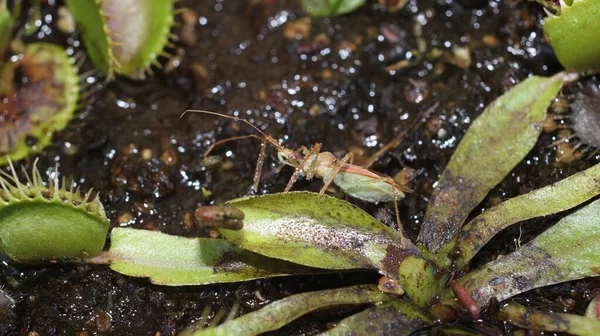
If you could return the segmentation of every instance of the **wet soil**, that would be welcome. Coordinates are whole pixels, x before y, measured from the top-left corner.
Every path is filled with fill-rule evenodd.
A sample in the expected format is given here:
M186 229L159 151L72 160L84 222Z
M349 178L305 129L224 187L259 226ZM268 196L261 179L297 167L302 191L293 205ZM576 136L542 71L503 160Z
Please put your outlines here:
M172 52L180 55L168 73L160 72L140 83L121 78L107 85L99 78L93 86L93 100L81 108L67 129L55 135L55 145L41 154L39 167L50 172L56 163L60 172L86 190L93 187L101 196L113 225L148 229L186 236L203 236L208 234L188 220L197 206L218 203L252 193L253 173L261 143L252 139L228 143L214 150L223 162L210 168L202 165L202 154L213 141L254 132L245 125L201 114L179 115L187 109L202 109L241 116L291 148L318 143L340 157L353 150L359 163L427 113L427 122L415 129L399 147L382 155L372 169L391 176L408 167L418 172L412 186L414 190L399 206L408 237L416 238L430 193L454 150L470 124L494 98L531 74L550 75L561 69L540 32L543 13L537 4L524 1L411 1L404 10L391 14L373 0L357 12L341 17L312 19L308 35L297 40L284 37L287 24L305 17L296 1L186 1L176 5L193 9L198 15L193 38L179 38ZM37 268L15 267L4 262L0 268L0 281L18 302L0 327L0 334L79 335L107 333L115 335L173 335L199 317L205 306L228 311L235 302L240 302L242 314L294 293L377 281L377 274L364 272L258 280L235 284L171 288L152 285L147 280L125 277L102 266L72 265ZM596 158L556 165L555 133L543 134L536 148L485 200L478 211L500 201L559 180L596 162ZM581 312L591 295L599 293L598 281L579 281L537 290L519 297L555 311ZM558 215L531 221L501 233L476 259L478 265L525 242L558 220ZM57 31L54 19L59 2L49 1L43 8L44 29L28 40L40 39L62 44L76 52L84 50L77 34L67 35ZM329 323L355 311L342 309L332 313L312 314L273 334L310 335L326 329ZM275 173L276 159L270 150L258 194L282 192L292 172L290 168ZM394 225L393 208L350 200L387 224ZM298 181L295 190L319 190L321 181ZM456 47L468 48L470 65L453 55ZM496 331L508 332L508 327L489 319L484 324L497 327ZM212 192L207 198L202 189Z

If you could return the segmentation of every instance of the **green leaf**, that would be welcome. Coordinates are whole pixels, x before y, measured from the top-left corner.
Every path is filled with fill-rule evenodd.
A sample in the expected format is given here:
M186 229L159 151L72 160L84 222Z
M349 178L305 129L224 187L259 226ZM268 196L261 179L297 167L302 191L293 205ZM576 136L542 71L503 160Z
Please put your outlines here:
M600 265L600 199L596 200L563 219L533 240L512 253L487 264L475 271L468 274L459 280L479 305L485 305L492 297L501 301L523 292L536 288L554 284L598 275L594 267Z
M584 336L595 336L600 335L600 321L591 318L570 314L550 313L528 308L516 303L512 302L502 307L499 316L500 318L520 327L541 331L558 332Z
M345 14L354 11L365 4L366 0L302 0L303 10L311 16L315 17L326 16L332 16Z
M422 307L426 307L434 300L436 296L443 292L445 285L444 276L440 276L435 268L430 261L412 256L408 256L400 264L398 275L398 282L402 287L405 293L413 302Z
M600 320L600 295L598 295L591 300L587 308L586 307L585 315L586 317L598 320Z
M600 2L593 0L572 0L570 4L562 3L560 7L560 15L551 15L543 21L545 21L543 28L546 38L553 49L560 63L566 68L581 71L596 69L600 68L600 35L598 31L600 28Z
M152 283L156 284L173 286L186 285L199 285L215 283L235 282L254 279L258 278L310 273L309 269L277 260L264 257L232 246L222 239L198 238L189 238L169 235L159 232L126 228L114 228L111 233L111 245L108 252L91 262L102 262L109 261L111 269L123 274L136 277L148 277Z
M236 207L245 213L244 229L236 231L220 229L221 234L230 242L245 249L271 257L281 259L308 266L329 269L353 269L368 268L375 269L391 278L398 278L398 265L408 256L412 255L420 257L418 250L408 241L402 239L399 233L382 224L362 210L351 204L336 198L309 192L292 192L252 197L246 197L227 202L228 206Z
M372 303L390 301L392 297L380 292L375 285L359 285L357 286L312 292L294 295L274 302L257 311L242 316L224 323L215 328L201 329L202 325L193 325L182 332L179 336L227 336L231 335L242 336L250 336L278 329L301 316L315 310L340 305Z
M35 165L31 176L26 177L28 184L23 183L17 179L16 175L10 175L2 171L0 178L0 252L11 260L18 263L35 264L47 261L79 262L81 259L93 257L103 249L109 225L102 204L97 197L92 199L90 191L83 197L78 190L74 191L72 186L58 186L58 173L45 185ZM10 162L13 173L14 168Z
M113 41L107 31L100 5L97 0L65 0L81 32L86 47L87 53L95 66L107 75L110 80L114 75L114 58L112 50L112 45Z
M6 0L0 0L0 61L3 61L6 54L6 51L12 39L13 35L14 21L13 17L7 7Z
M529 219L552 214L570 209L589 200L600 193L600 163L588 169L571 176L556 183L517 197L508 200L488 210L475 218L463 227L457 241L457 268L463 268L469 261L492 237L505 228L513 224Z
M37 32L39 28L35 23L41 23L41 17L42 13L41 6L41 0L33 0L31 6L30 15L27 20L24 31L23 32L25 36L30 36Z
M490 104L473 123L458 146L442 175L429 203L418 240L435 254L443 244L452 240L458 233L466 218L494 186L500 182L525 156L535 144L541 131L547 108L565 82L575 80L577 76L570 73L560 73L550 78L538 77L531 77L514 87Z
M322 336L353 335L353 336L384 335L397 336L410 335L415 331L433 324L432 318L425 314L416 306L408 301L398 300L394 300L370 308L342 320L333 328L318 335Z

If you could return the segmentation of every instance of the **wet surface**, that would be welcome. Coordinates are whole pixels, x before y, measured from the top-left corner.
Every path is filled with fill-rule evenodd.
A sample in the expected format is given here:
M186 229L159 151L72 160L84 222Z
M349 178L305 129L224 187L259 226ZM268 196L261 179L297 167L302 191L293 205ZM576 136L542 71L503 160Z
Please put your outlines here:
M373 1L350 16L309 20L310 32L297 28L290 34L285 25L304 17L296 1L179 1L178 6L191 8L197 13L191 34L176 40L178 61L170 63L170 73L158 73L141 83L119 78L109 85L96 78L91 101L84 105L66 129L55 135L55 145L45 150L40 158L40 171L51 170L57 162L61 173L85 189L93 188L99 192L113 225L142 228L189 236L207 236L207 232L188 222L198 206L218 203L252 193L253 173L261 143L251 138L218 146L212 154L222 158L221 163L211 167L202 166L202 154L213 141L252 132L251 128L241 123L200 114L179 115L187 109L203 109L244 117L291 149L318 143L339 157L353 150L359 163L409 127L427 111L432 111L426 123L410 133L401 146L382 155L372 169L392 177L406 167L418 172L412 186L413 190L399 206L407 236L414 240L435 183L469 124L494 98L531 74L548 75L560 69L541 33L542 10L537 4L519 1L411 1L406 8L392 15ZM170 335L197 320L205 306L228 310L237 300L245 313L289 294L359 283L376 283L378 275L366 272L262 280L218 286L168 288L151 285L145 280L125 277L100 266L55 266L41 269L15 268L4 263L0 269L0 281L18 302L0 333L15 335L33 330L41 335L66 335L85 330L92 334L109 331L115 335ZM547 146L557 139L556 132L543 134L534 150L483 202L476 212L509 198L556 181L595 163L595 158L556 165L556 148ZM580 313L592 293L598 293L598 281L581 281L533 291L521 298L552 307L570 304L566 310ZM478 265L531 239L561 216L551 216L520 224L501 233L477 256ZM258 194L282 192L293 170L285 168L277 175L274 151L269 149ZM280 334L310 335L326 328L329 322L343 316L313 314L283 329ZM352 201L389 225L394 225L393 207ZM77 36L55 32L32 37L68 45L74 51L83 50ZM297 181L294 190L319 190L322 181ZM58 5L50 1L42 17L52 19ZM465 47L471 58L457 57ZM55 30L55 22L43 25Z

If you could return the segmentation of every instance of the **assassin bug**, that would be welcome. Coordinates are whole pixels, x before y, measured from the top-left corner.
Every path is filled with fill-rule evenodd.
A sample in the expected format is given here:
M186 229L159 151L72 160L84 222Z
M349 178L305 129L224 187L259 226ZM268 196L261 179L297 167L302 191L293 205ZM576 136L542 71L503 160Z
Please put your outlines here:
M255 172L253 189L257 191L265 156L266 145L270 144L277 149L277 156L281 164L294 167L295 171L289 181L284 192L288 192L301 175L309 180L315 177L323 179L324 185L319 192L323 195L330 185L334 183L350 196L370 203L389 202L393 201L399 230L402 228L399 217L398 200L404 198L404 192L411 191L407 188L399 185L390 177L383 176L362 167L350 163L353 153L349 153L339 160L331 152L321 152L321 144L315 144L310 149L304 146L295 151L283 146L273 138L259 129L246 119L203 110L187 110L181 116L188 112L199 113L213 115L245 123L257 131L260 135L252 134L228 138L214 142L204 153L204 157L208 156L215 147L226 142L248 138L255 138L261 140L263 144L260 151Z

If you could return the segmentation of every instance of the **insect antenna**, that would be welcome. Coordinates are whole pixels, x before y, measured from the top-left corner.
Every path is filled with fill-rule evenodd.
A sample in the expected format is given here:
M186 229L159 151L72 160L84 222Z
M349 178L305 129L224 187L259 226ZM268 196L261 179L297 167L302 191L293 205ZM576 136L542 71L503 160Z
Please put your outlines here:
M251 127L258 132L260 136L254 134L232 137L214 142L204 153L204 157L207 157L210 152L217 146L227 142L248 138L255 138L262 141L261 148L255 170L253 185L254 192L257 192L264 162L266 145L268 143L272 145L279 150L283 150L286 149L273 138L262 131L248 120L241 118L204 110L187 110L181 114L180 118L189 112L196 113L207 114L243 122Z
M250 137L254 137L265 141L269 143L281 151L285 148L279 144L276 140L261 130L249 121L245 119L220 113L210 111L202 110L187 110L181 114L180 118L189 112L192 113L197 113L213 115L233 120L234 121L240 121L248 125L258 132L263 137L255 136L247 136ZM227 138L223 140L228 140ZM220 141L227 142L222 140ZM229 138L232 139L234 138Z
M252 134L251 135L237 136L224 139L217 141L210 145L204 154L204 157L207 157L212 151L215 147L224 143L248 138L254 138L258 139L262 141L263 139L262 137Z

